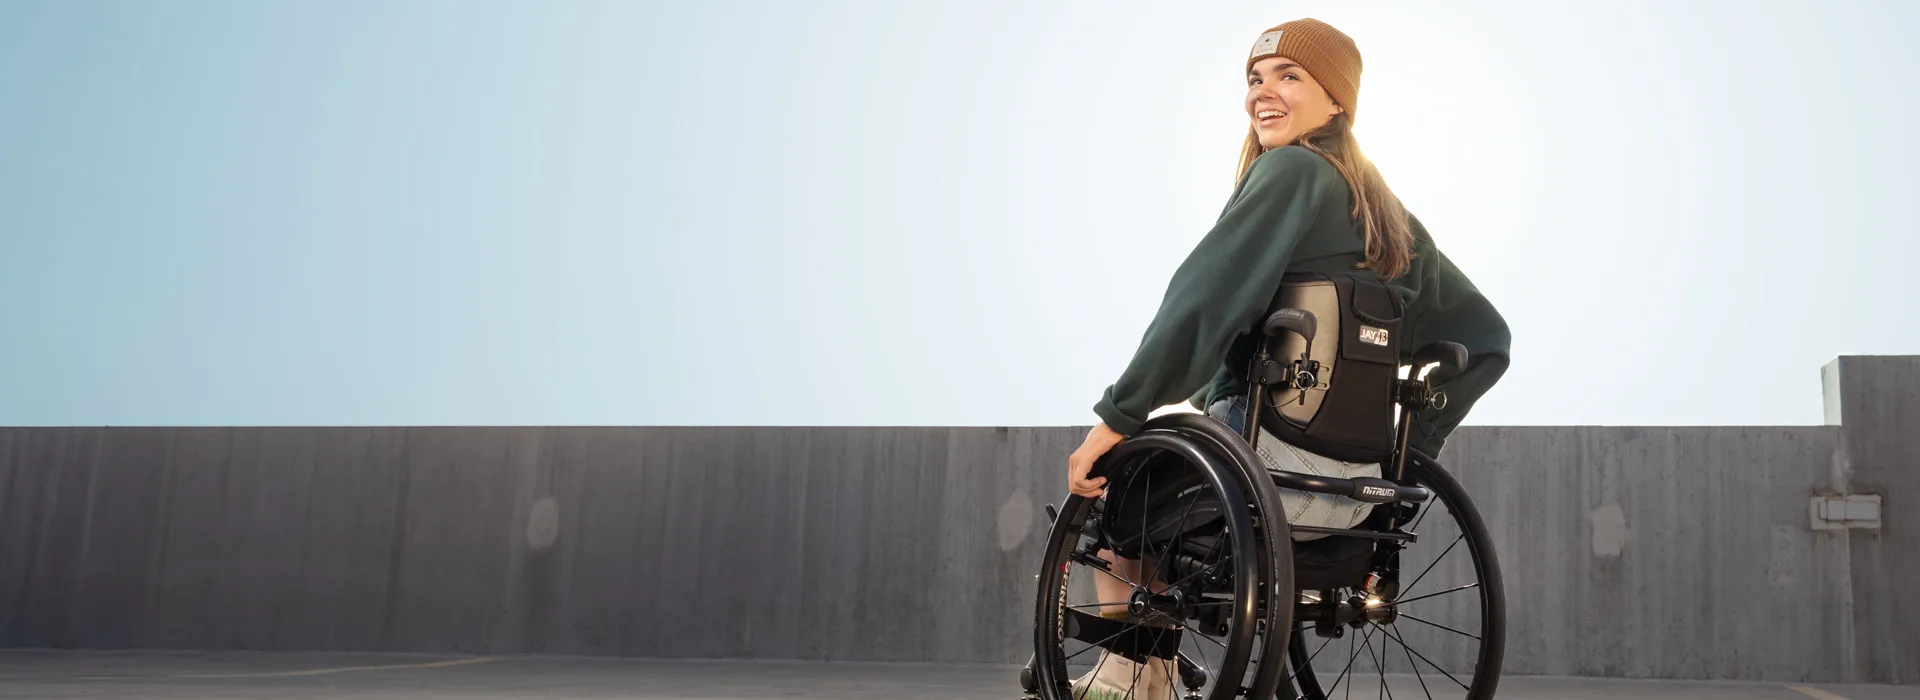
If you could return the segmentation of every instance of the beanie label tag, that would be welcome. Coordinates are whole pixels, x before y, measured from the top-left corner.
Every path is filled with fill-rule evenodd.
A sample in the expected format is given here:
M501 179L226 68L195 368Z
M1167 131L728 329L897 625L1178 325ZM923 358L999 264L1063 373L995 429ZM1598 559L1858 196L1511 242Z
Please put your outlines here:
M1281 29L1262 34L1254 44L1249 59L1276 54L1278 49L1278 45L1283 32Z

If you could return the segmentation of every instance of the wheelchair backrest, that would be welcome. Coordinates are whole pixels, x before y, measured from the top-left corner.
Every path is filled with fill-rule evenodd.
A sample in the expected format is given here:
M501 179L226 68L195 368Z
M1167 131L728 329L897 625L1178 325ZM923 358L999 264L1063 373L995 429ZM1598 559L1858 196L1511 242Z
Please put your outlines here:
M1259 422L1283 440L1320 455L1351 462L1372 463L1387 461L1395 445L1394 390L1398 374L1404 310L1399 295L1365 270L1352 273L1296 272L1287 273L1272 308L1298 308L1312 312L1318 324L1311 346L1298 334L1284 333L1269 344L1269 355L1276 361L1310 360L1319 362L1318 381L1312 388L1269 387L1269 405L1265 405Z

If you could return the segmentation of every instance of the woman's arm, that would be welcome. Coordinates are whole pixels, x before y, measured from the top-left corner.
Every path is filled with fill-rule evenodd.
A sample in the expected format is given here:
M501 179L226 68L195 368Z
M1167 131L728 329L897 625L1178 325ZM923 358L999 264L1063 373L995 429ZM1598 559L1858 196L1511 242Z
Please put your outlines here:
M1122 436L1137 432L1153 409L1189 399L1212 379L1236 337L1253 329L1272 302L1292 253L1332 195L1345 196L1344 181L1330 163L1302 147L1285 147L1268 152L1254 162L1217 222L1172 276L1160 306L1127 368L1093 408L1106 426Z
M1469 352L1470 362L1465 372L1435 388L1444 390L1448 400L1445 409L1429 409L1415 416L1411 445L1436 458L1453 430L1458 427L1473 407L1501 378L1510 364L1511 334L1508 325L1491 302L1476 288L1464 273L1434 245L1416 218L1412 223L1417 241L1422 242L1416 262L1418 295L1407 312L1413 324L1403 349L1409 362L1412 354L1428 342L1449 341L1462 344Z

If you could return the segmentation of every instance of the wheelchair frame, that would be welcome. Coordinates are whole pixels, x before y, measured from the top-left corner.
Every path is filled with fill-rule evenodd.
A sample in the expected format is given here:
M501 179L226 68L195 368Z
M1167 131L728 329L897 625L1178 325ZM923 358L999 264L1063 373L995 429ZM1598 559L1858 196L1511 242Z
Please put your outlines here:
M1405 528L1414 512L1437 496L1434 488L1407 482L1409 461L1451 493L1449 511L1465 505L1463 527L1476 529L1477 541L1468 542L1477 577L1493 579L1481 595L1489 609L1479 659L1475 663L1475 686L1466 686L1469 700L1491 697L1497 684L1504 647L1504 597L1499 581L1497 560L1475 508L1436 460L1410 446L1413 418L1420 410L1445 407L1445 393L1433 390L1434 376L1464 370L1468 357L1463 345L1436 342L1417 351L1408 377L1395 380L1393 401L1400 406L1394 446L1382 478L1339 478L1268 469L1255 451L1270 386L1283 384L1306 390L1318 385L1318 366L1305 352L1300 359L1282 361L1271 356L1269 349L1279 332L1298 332L1310 340L1316 325L1310 312L1284 308L1268 316L1248 377L1245 427L1237 433L1213 417L1178 414L1156 418L1100 460L1093 471L1097 476L1145 450L1170 450L1202 468L1221 491L1246 497L1261 543L1235 543L1241 549L1256 544L1261 572L1256 590L1286 595L1237 594L1239 614L1254 613L1262 645L1259 659L1244 659L1255 667L1252 687L1237 687L1234 695L1275 696L1288 683L1301 698L1325 698L1317 677L1308 677L1312 660L1300 649L1303 636L1296 623L1309 622L1320 637L1339 637L1344 627L1394 622L1399 604L1399 552L1419 537ZM1364 588L1367 598L1303 600L1295 585L1292 532L1375 540ZM1385 513L1352 529L1290 525L1279 505L1279 488L1344 497L1384 507ZM1042 685L1058 684L1057 673L1036 668L1037 655L1020 674L1027 698L1040 698ZM1050 503L1049 562L1058 556L1058 531L1082 498L1071 495L1059 512ZM1178 672L1188 689L1187 700L1201 700L1197 689L1206 680L1182 654ZM1283 650L1288 656L1285 679L1276 678L1280 669L1270 667ZM1231 463L1231 470L1210 462L1197 446ZM1036 653L1049 642L1048 629L1036 629ZM1238 488L1225 488L1222 472L1238 474ZM1243 682L1245 668L1232 658L1227 668ZM1441 365L1423 377L1422 368ZM1380 666L1384 691L1385 663Z

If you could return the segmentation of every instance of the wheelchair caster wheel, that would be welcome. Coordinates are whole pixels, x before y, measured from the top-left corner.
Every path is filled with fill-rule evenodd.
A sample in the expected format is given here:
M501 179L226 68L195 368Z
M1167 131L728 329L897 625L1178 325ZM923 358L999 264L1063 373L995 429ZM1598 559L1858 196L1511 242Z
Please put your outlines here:
M1191 669L1183 667L1181 671L1182 683L1189 692L1189 697L1197 697L1198 690L1207 684L1209 677L1206 671L1196 667Z

